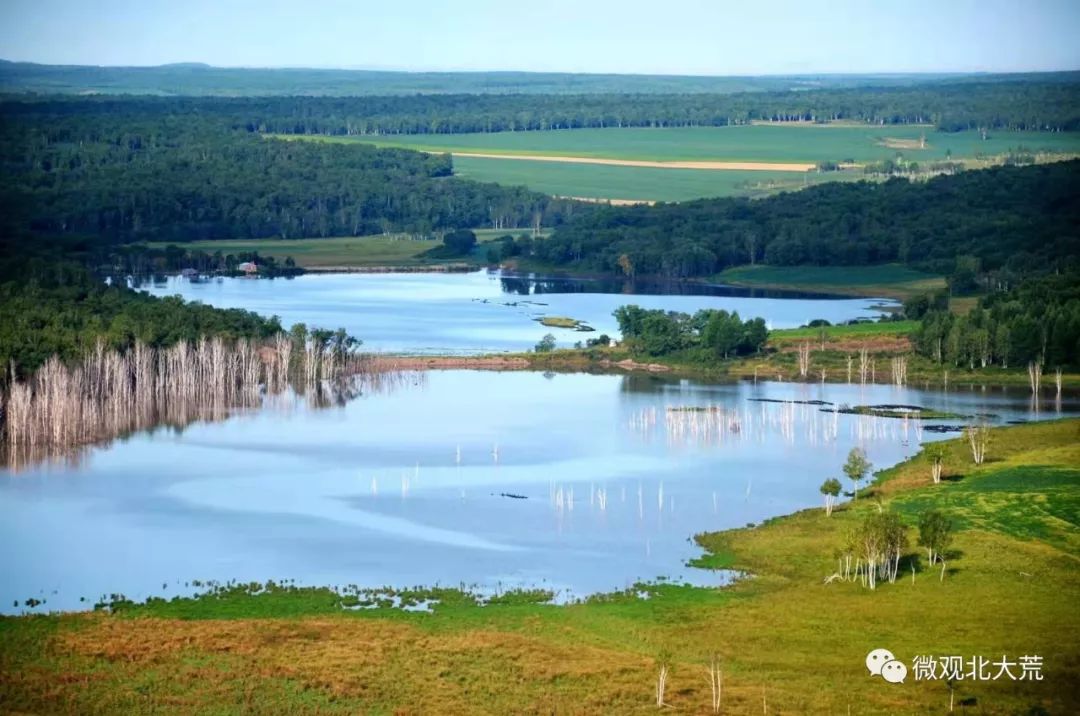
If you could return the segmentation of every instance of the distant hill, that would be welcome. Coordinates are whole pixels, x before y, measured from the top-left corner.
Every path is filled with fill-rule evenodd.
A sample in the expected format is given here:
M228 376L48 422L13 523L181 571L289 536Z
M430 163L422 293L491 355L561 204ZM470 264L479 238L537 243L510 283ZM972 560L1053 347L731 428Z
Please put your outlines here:
M1080 82L1080 72L1042 73L1029 75L941 74L820 75L707 77L703 76L593 74L508 72L416 72L363 70L283 68L219 68L195 61L148 67L114 67L67 65L50 65L0 60L0 92L21 93L186 95L191 96L339 96L464 93L469 94L560 94L639 93L656 94L761 92L865 87L902 87L942 81L1035 79L1046 81Z

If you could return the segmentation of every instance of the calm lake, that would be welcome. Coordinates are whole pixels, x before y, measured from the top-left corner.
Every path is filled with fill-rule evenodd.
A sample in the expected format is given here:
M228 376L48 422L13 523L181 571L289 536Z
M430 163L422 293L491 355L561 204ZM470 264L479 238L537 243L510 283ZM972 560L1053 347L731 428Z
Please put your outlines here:
M889 466L918 450L919 441L940 438L913 421L838 414L831 407L847 404L915 404L962 414L993 413L995 423L1078 413L1076 399L1033 406L1025 392L984 391L934 392L885 386L760 383L707 384L647 374L603 375L447 371L403 376L397 383L324 408L291 393L266 398L260 408L238 411L226 420L142 433L87 451L72 461L0 473L0 611L21 612L28 598L46 601L33 611L88 608L104 594L121 593L136 600L192 592L192 580L295 580L303 585L462 586L484 590L544 586L566 599L664 577L704 584L721 583L727 575L688 568L684 562L700 553L689 539L697 532L738 526L820 503L819 485L838 470L851 446L862 445L876 466ZM346 328L377 350L468 353L528 348L551 330L564 345L595 334L547 329L532 320L540 315L569 315L615 335L611 311L625 302L686 312L712 306L766 318L773 327L794 326L819 316L834 321L875 314L872 300L789 298L704 287L689 294L624 295L622 286L588 281L526 280L481 272L466 274L312 275L290 280L168 281L149 290L279 315L283 322Z
M468 273L313 274L287 279L220 278L197 283L177 276L143 286L153 295L178 295L219 307L250 309L264 315L278 315L286 328L296 322L324 328L343 328L364 341L364 350L408 353L467 354L530 350L546 333L553 333L560 348L605 333L615 337L619 334L612 313L617 307L632 303L645 307L692 313L705 307L736 311L744 318L765 317L772 328L796 327L818 317L834 322L880 315L880 300L841 298L703 285L635 285L632 290L622 281L522 277L484 270ZM563 316L587 322L596 332L544 327L536 321L543 316Z
M777 383L710 385L649 375L589 375L447 371L415 376L395 389L363 395L338 407L314 409L283 395L222 422L140 434L88 452L77 464L45 466L0 475L1 607L9 613L29 597L47 600L34 611L87 608L103 594L119 592L136 599L188 592L188 581L292 579L308 585L476 586L485 590L534 585L556 590L561 598L627 587L636 580L665 576L701 584L718 583L724 576L683 566L698 551L688 539L696 532L738 526L820 503L819 484L835 474L851 446L863 445L875 465L888 466L917 450L919 441L937 438L914 422L835 414L827 407L756 400L823 400L838 404L909 403L965 413L992 412L1000 421L1077 413L1077 403L1045 404L1037 417L1025 395L978 391L943 393L891 387Z

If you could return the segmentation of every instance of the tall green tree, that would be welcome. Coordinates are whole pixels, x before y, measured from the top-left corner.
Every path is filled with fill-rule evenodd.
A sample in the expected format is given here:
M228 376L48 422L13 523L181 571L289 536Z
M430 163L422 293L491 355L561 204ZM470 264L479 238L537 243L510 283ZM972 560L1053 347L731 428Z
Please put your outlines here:
M853 484L853 499L857 499L860 482L869 474L872 468L872 464L868 459L865 452L862 448L856 447L850 451L844 464L841 469L845 475Z

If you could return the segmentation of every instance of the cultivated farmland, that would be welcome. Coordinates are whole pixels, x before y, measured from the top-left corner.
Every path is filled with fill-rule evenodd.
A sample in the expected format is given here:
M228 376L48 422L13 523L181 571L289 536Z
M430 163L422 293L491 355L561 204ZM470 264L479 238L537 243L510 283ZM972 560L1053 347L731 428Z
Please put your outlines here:
M922 126L875 126L844 124L756 124L713 128L618 128L472 134L302 138L334 142L369 142L381 145L455 154L455 172L467 178L510 185L521 185L553 195L589 198L652 201L675 201L714 196L759 196L830 180L852 180L865 178L860 169L822 174L800 171L779 171L826 162L862 164L900 159L923 164L952 160L975 166L1012 153L1051 158L1080 154L1080 133L988 132L985 138L977 131L946 133ZM731 167L706 169L578 163L581 159L670 163L698 162L760 164L753 172ZM553 161L558 158L574 159L576 163Z

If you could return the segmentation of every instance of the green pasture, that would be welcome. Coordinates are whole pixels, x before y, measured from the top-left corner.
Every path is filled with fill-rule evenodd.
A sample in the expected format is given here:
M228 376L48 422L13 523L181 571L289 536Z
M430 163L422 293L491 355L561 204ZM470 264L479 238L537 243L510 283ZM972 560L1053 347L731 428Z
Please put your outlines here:
M984 141L977 131L947 133L920 126L857 126L845 125L747 125L724 127L673 128L610 128L469 134L417 135L341 138L318 138L325 141L361 141L386 146L397 146L432 152L554 155L652 161L739 161L760 162L879 161L901 155L913 161L944 160L950 152L953 159L1000 155L1022 147L1030 151L1080 153L1080 132L1056 133L992 131ZM916 141L925 136L925 149L897 149L884 145L890 139Z
M984 141L978 132L943 133L928 127L842 125L755 125L709 128L614 128L468 134L341 137L277 135L283 138L336 143L358 142L437 153L454 153L455 175L479 181L522 186L551 195L599 199L654 201L676 201L719 196L762 196L828 181L864 179L860 170L820 174L813 172L685 169L582 164L461 156L461 153L578 157L649 161L719 161L785 163L816 163L825 161L865 163L898 157L919 162L988 158L1019 150L1067 154L1080 153L1080 133L991 132ZM925 148L897 149L894 142L920 142L925 136Z
M825 181L841 179L863 179L861 173L825 174L814 172L714 170L675 169L544 162L455 156L454 160L455 174L463 178L506 185L523 185L533 190L552 195L594 199L665 201L682 201L699 198L726 196L762 196L783 191L792 191Z
M920 324L916 321L904 320L832 326L821 328L805 328L781 329L770 331L770 339L774 341L805 339L820 339L824 333L825 339L830 341L847 339L870 338L886 336L906 336L917 330Z
M482 260L483 254L449 260L433 260L420 256L425 252L442 245L442 241L417 239L402 235L291 239L250 239L197 241L178 244L192 251L200 250L212 254L220 251L223 255L255 252L279 261L291 256L300 267L310 268L349 266L401 266L434 263L453 263L475 258ZM516 236L522 233L530 233L529 229L494 230L490 229L475 230L479 246L488 241L509 234ZM164 248L169 242L148 243L151 248Z
M728 269L713 278L717 281L728 284L774 288L786 288L856 295L900 298L945 288L944 277L920 272L900 265L886 264L882 265L851 267L837 266L745 266Z

